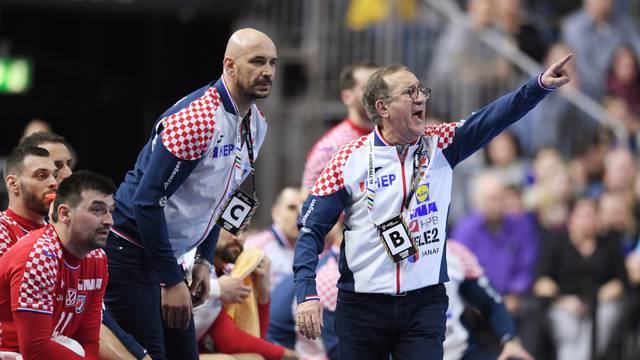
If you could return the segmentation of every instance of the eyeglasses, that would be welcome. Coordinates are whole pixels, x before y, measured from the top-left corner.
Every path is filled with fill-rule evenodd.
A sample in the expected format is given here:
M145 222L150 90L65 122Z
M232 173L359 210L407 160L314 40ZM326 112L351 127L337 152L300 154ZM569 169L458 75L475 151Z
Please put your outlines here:
M410 98L414 101L418 99L420 92L424 95L426 100L429 100L431 96L431 89L423 86L412 86L398 93L384 96L383 98L387 98L391 97L395 95L409 95Z

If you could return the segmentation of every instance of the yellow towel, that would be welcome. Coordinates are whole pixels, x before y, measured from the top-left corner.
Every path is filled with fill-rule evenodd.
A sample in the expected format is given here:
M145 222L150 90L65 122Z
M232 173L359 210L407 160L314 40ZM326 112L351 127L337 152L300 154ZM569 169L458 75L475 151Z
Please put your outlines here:
M263 252L255 248L250 248L244 250L237 259L232 270L230 275L240 279L244 279L244 284L250 286L252 289L249 295L244 302L239 304L235 303L226 303L224 307L228 314L240 329L248 333L257 337L261 337L257 300L257 291L250 275L255 270L262 260L264 256Z

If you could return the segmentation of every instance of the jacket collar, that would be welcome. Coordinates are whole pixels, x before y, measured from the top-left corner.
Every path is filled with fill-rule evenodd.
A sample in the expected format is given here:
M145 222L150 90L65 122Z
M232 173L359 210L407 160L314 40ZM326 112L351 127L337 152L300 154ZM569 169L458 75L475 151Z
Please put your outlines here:
M228 88L224 80L222 75L213 85L219 94L222 101L223 106L226 112L230 113L238 117L238 109L236 104L228 90Z

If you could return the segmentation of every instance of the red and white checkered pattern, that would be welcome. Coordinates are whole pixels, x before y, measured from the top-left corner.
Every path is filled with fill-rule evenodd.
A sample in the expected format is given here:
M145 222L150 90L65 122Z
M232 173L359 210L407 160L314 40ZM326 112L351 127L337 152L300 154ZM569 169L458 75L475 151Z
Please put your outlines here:
M432 136L438 138L437 143L437 147L442 150L446 149L450 145L454 142L453 141L456 129L464 124L464 120L453 123L447 123L435 125L428 125L425 132L425 136Z
M92 251L86 255L86 258L90 258L101 259L106 258L106 254L103 249L97 249Z
M342 147L335 153L314 185L310 190L310 194L317 196L324 196L332 194L340 190L344 185L343 172L343 168L350 155L357 149L364 145L368 136L363 136L358 139L354 140Z
M330 160L332 155L338 151L340 147L345 145L352 141L357 139L371 131L356 127L349 119L345 119L324 134L316 143L312 148L307 156L302 182L304 187L310 189L315 183Z
M337 285L340 275L337 260L332 257L319 269L316 278L316 284L321 303L323 307L330 311L335 311L337 303L337 298L338 290Z
M62 251L60 246L60 242L53 228L49 227L43 234L34 244L26 263L25 270L20 287L20 292L18 300L18 308L50 313L54 312L54 298L59 262L62 256Z
M178 112L163 119L162 121L164 129L162 133L162 141L167 150L177 157L183 160L194 160L203 156L210 142L214 135L214 124L215 126L214 114L221 103L220 97L217 91L214 87L210 87L204 95L190 103L189 105Z
M476 256L467 248L463 245L455 241L449 240L447 242L447 250L459 258L464 268L465 278L469 280L477 279L481 277L484 273L484 269L480 265L478 261Z
M5 212L0 212L0 257L3 254L13 246L17 240L11 230L12 227L18 227L18 224L14 220L7 216Z

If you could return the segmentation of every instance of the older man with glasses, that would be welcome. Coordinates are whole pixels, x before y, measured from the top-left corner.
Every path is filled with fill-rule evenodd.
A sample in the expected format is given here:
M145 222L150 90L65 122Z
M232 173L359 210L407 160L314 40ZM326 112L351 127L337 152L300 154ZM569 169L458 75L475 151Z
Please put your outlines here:
M466 121L432 126L426 124L426 105L431 94L406 67L398 65L389 65L378 70L369 78L364 92L363 103L369 117L376 125L373 132L342 147L333 157L313 187L303 207L299 223L301 229L296 247L294 267L297 302L297 324L301 334L314 339L321 334L322 315L315 274L318 257L324 246L323 238L344 211L344 239L340 251L336 322L340 359L388 359L389 355L399 359L442 359L448 300L443 283L448 280L445 252L447 214L451 196L453 168L530 110L552 90L569 82L570 78L564 66L572 56L568 55L536 78L532 79L516 91L505 96L472 114Z

